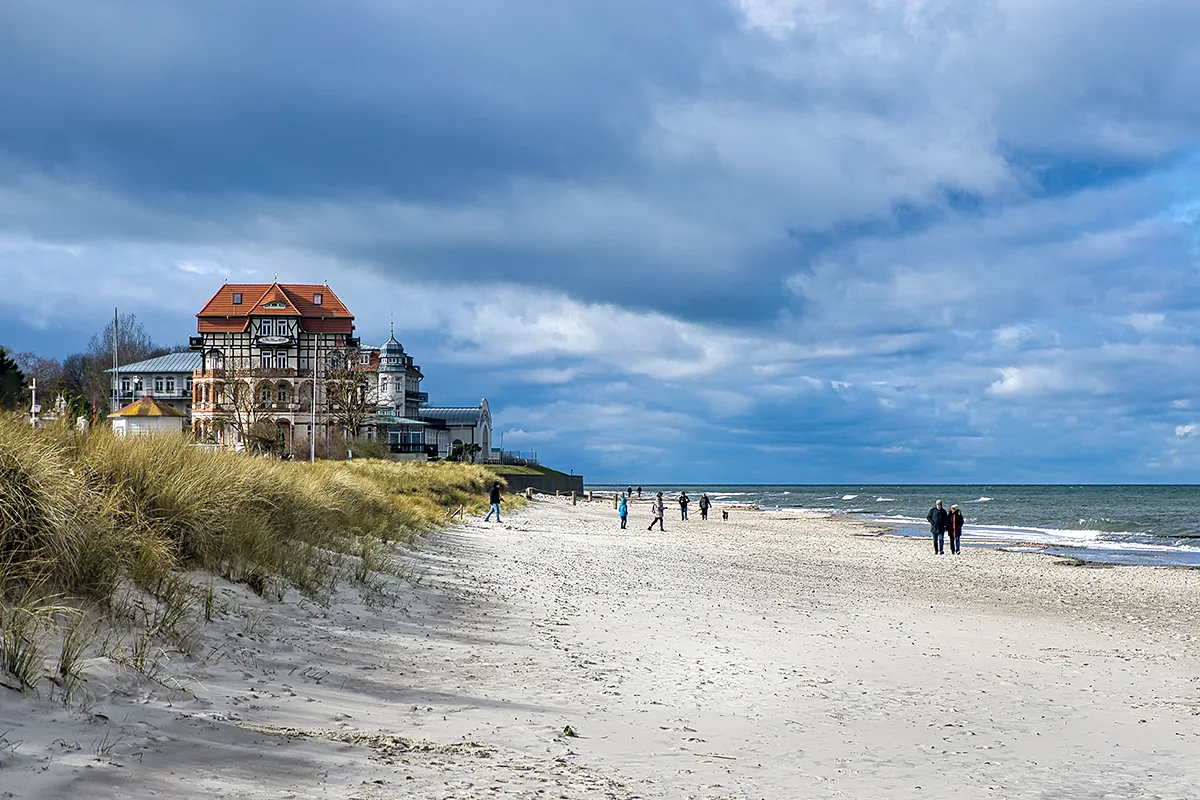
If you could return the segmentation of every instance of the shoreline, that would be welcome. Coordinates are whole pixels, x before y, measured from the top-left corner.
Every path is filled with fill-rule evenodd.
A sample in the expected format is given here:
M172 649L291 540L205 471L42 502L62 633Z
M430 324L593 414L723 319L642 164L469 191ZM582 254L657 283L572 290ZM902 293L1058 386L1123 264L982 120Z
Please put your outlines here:
M89 664L89 684L98 697L85 714L68 713L50 700L7 695L0 711L0 733L19 744L12 756L0 748L4 789L17 798L147 798L158 796L274 798L533 797L740 800L761 796L943 798L990 796L1191 796L1200 772L1193 755L1200 738L1200 636L1194 633L1194 600L1200 579L1193 571L1061 569L1062 563L977 547L959 559L935 559L855 520L812 514L736 511L728 522L668 519L666 533L647 533L648 513L635 503L629 530L621 531L610 504L540 496L496 525L476 518L425 537L416 551L395 551L411 579L390 581L376 597L341 589L328 608L288 595L283 602L269 602L240 587L219 583L219 600L249 609L254 625L218 613L191 656L173 655L158 683L103 662Z
M1011 548L1011 552L1021 553L1023 547L1030 554L1078 561L1098 566L1120 567L1139 566L1180 569L1200 569L1200 548L1144 542L1100 539L1106 533L1100 532L1097 538L1080 540L1062 536L1055 538L1058 529L1033 529L1016 525L969 523L964 533L963 547ZM882 518L861 512L843 512L797 507L766 507L753 503L713 502L713 509L748 510L766 514L794 513L823 515L836 519L846 519L887 529L889 535L899 539L921 539L928 535L921 530L926 525L922 520ZM598 500L611 497L612 487L596 490ZM666 497L668 515L677 507ZM1027 533L1041 534L1044 538L1020 538ZM635 498L633 503L649 503L649 498ZM1012 531L1011 536L998 532L1006 529ZM981 527L986 533L973 533Z

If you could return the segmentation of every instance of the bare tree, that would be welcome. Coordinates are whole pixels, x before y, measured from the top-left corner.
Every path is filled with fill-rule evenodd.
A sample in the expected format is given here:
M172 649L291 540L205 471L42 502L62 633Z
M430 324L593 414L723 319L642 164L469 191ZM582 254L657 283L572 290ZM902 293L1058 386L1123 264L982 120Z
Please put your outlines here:
M367 420L378 411L375 375L360 366L360 349L348 346L330 350L325 359L326 368L323 384L331 422L343 431L345 436L351 438L356 437Z
M69 397L86 397L85 383L87 358L84 353L75 353L64 359L62 363L62 380L64 393Z
M130 313L120 315L115 326L113 321L109 321L103 330L90 338L84 357L83 372L83 386L85 396L95 407L109 411L112 397L112 377L105 371L112 367L114 333L117 333L117 355L121 364L128 364L168 353L170 349L156 344L135 315Z
M275 382L270 376L270 370L255 368L248 363L241 363L236 359L226 359L221 366L209 370L209 374L216 379L211 384L219 419L244 446L253 449L262 449L264 425L270 423L277 399Z

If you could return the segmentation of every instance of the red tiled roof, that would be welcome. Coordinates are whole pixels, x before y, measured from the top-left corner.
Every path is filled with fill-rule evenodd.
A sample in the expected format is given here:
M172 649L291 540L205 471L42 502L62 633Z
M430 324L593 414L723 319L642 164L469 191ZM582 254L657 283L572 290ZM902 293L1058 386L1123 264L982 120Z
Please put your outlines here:
M370 351L370 360L368 364L363 364L359 363L354 365L353 370L360 372L379 372L380 356L381 354L379 349L372 348Z
M198 314L199 318L222 318L229 317L244 318L252 315L293 315L308 319L342 319L353 320L353 316L328 286L320 284L274 284L224 284ZM263 309L264 304L278 302L285 304L282 309ZM242 304L235 305L232 298L235 293L242 294ZM313 303L315 295L321 295L321 305Z

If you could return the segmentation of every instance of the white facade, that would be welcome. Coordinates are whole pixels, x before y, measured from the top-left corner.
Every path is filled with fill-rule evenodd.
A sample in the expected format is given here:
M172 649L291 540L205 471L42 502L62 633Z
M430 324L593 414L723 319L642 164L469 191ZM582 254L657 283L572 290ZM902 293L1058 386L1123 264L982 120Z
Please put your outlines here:
M122 437L127 436L162 434L180 434L185 430L186 419L182 417L138 417L117 417L112 419L112 428L115 434Z

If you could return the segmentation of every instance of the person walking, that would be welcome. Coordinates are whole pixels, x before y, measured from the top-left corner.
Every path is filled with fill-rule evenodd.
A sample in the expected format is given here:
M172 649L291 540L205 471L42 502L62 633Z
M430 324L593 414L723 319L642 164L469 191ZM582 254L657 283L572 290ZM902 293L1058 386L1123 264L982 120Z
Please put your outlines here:
M944 554L944 535L949 526L949 515L943 506L943 501L939 499L927 515L933 540L935 554Z
M702 521L706 521L708 517L708 513L711 503L706 493L703 492L699 500L699 505Z
M652 503L652 521L646 530L652 530L655 523L659 523L660 531L666 532L663 521L664 513L664 505L662 492L658 492Z
M626 491L626 496L627 498L631 498L633 494L633 487L629 486Z
M489 498L491 507L488 513L485 517L485 521L489 521L494 512L497 523L501 522L500 515L501 491L501 484L495 481L490 491Z
M642 487L638 486L636 492L637 490L637 495L638 499L641 499L642 495Z
M681 520L685 521L688 520L688 506L690 501L685 491L682 491L678 499L681 511Z
M617 510L620 520L620 529L626 529L627 525L628 510L627 499L626 497L619 498Z
M948 524L949 524L948 530L950 541L951 553L955 555L960 554L960 540L964 523L964 517L958 505L952 505L950 509Z

